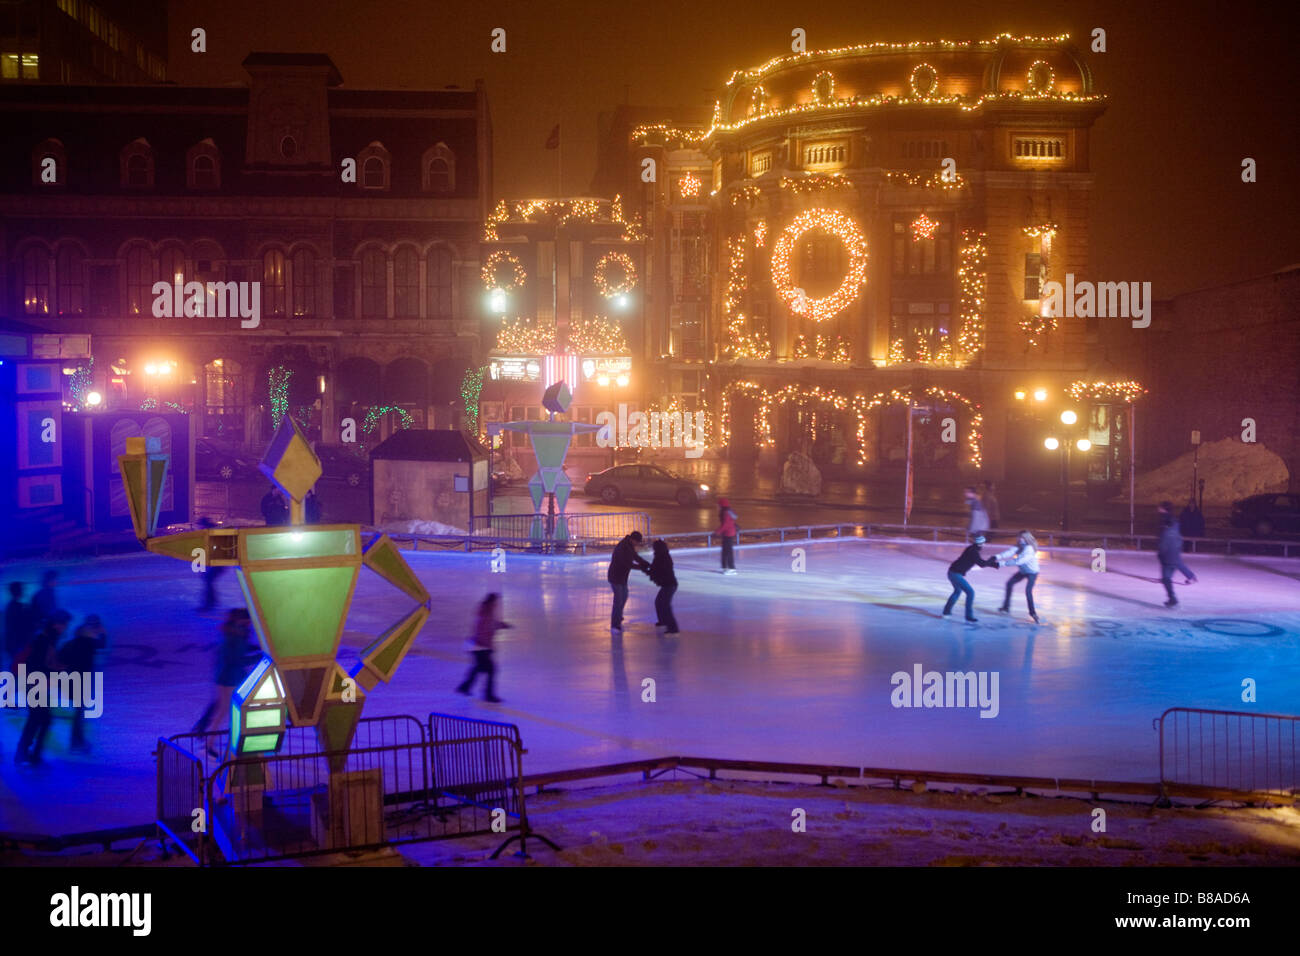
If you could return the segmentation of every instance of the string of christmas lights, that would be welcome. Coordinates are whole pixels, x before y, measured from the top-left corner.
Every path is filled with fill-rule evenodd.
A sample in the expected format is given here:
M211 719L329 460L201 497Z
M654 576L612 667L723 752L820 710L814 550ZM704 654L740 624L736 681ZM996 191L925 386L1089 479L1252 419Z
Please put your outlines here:
M937 70L929 64L923 62L914 67L909 76L909 86L914 97L922 99L929 99L938 89L939 74Z
M554 326L549 324L539 327L528 319L521 317L504 321L498 332L494 351L503 353L529 355L545 355L554 354L556 350L556 336Z
M695 199L699 196L702 184L700 179L691 172L688 171L679 181L679 192L683 199Z
M81 410L86 404L86 398L90 391L93 383L94 358L92 357L78 364L69 382L69 390L75 401L75 410Z
M939 225L939 222L932 220L922 212L910 225L913 241L917 241L933 239L936 231Z
M667 124L644 124L634 128L631 135L633 143L637 145L658 145L669 149L692 148L700 146L706 133L704 129L673 127Z
M1054 237L1059 230L1058 224L1051 221L1047 221L1039 224L1026 226L1022 228L1023 235L1033 238L1043 238L1050 239Z
M775 246L771 261L772 280L777 292L787 303L793 313L818 322L826 321L850 305L857 297L861 286L865 284L868 258L866 240L851 217L837 210L820 208L805 211L783 230ZM822 231L834 236L842 242L849 256L849 266L839 288L823 297L815 299L793 286L790 269L791 258L798 241L809 231Z
M761 189L757 186L751 184L743 187L731 193L730 202L732 205L736 205L743 201L749 202L751 204L759 199L761 195Z
M566 351L582 355L615 356L624 356L631 353L622 328L617 324L604 317L596 316L572 321L568 330Z
M499 241L499 227L507 222L537 223L546 218L555 218L557 228L576 221L591 223L619 224L622 228L621 241L638 241L645 237L639 217L625 218L620 194L609 202L609 215L602 215L602 206L607 201L595 199L535 199L510 202L500 201L486 221L484 228L484 241Z
M384 416L390 413L397 413L400 423L399 430L406 430L411 428L414 422L408 411L398 406L384 405L370 408L363 420L362 427L362 436L368 439ZM366 447L366 443L358 443L360 451L364 454Z
M1032 63L1026 75L1026 82L1029 89L1035 93L1050 90L1054 84L1055 74L1050 64L1040 58ZM1041 68L1047 70L1047 77L1043 80L1036 80L1035 75Z
M957 337L957 350L969 358L982 350L984 335L984 312L987 283L986 259L987 255L987 238L984 232L968 228L961 231L958 261L959 300L958 313L960 324Z
M486 290L491 291L498 288L507 293L512 293L523 286L527 278L527 274L520 260L510 252L503 250L498 250L491 253L484 262L481 273L482 279ZM503 282L499 276L500 268L504 263L510 267L511 275Z
M288 409L288 395L289 383L294 371L281 366L268 370L268 392L273 428L278 428Z
M748 328L748 321L744 315L737 312L749 283L745 269L745 242L743 236L733 236L727 240L727 269L723 300L723 314L726 338L722 344L722 354L724 358L738 359L742 358L767 359L771 358L771 342L764 330L751 333Z
M798 194L805 195L833 189L847 189L852 188L852 182L846 177L840 174L811 174L795 179L795 178L782 177L779 184L781 189L790 190Z
M756 248L760 248L764 247L767 230L767 225L764 220L760 220L755 223L752 232Z
M637 285L637 275L634 263L627 254L620 252L609 252L600 257L593 272L593 282L603 296L610 298L631 292ZM611 280L608 275L611 265L619 266L623 277L616 282Z
M487 367L468 368L463 377L460 390L465 414L465 419L469 426L470 430L476 434L478 433L479 401L482 389L484 373Z
M1080 380L1069 384L1066 390L1075 401L1086 399L1095 400L1118 400L1128 403L1134 402L1149 391L1139 382L1132 380L1108 382L1100 381L1091 382Z
M945 180L942 173L938 171L924 172L911 172L904 170L890 170L885 173L886 181L892 185L936 189L942 191L959 190L969 185L968 181L958 173L954 172L952 181Z
M797 359L813 359L845 364L851 364L851 350L848 340L840 335L834 336L833 342L830 336L818 333L813 336L801 334L796 338L793 356Z

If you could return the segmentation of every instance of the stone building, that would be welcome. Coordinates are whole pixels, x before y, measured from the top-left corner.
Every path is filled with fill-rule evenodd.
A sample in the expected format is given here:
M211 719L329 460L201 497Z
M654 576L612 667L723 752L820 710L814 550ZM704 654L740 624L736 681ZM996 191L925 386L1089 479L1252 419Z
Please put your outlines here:
M0 265L4 315L59 334L90 334L94 360L89 380L108 408L174 407L195 415L199 433L257 448L286 410L331 443L343 418L356 418L360 441L373 444L399 425L450 425L458 413L459 381L480 356L479 238L491 199L491 128L485 90L391 91L348 89L328 55L255 53L246 58L247 86L215 87L0 85L0 111L9 147L0 158ZM257 316L233 315L240 303Z

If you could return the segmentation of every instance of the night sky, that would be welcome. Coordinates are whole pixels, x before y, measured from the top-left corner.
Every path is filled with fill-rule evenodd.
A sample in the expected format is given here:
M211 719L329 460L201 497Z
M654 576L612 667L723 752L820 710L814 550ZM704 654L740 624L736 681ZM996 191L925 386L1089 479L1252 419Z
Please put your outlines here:
M803 27L811 50L878 41L986 39L1005 32L1021 35L1070 34L1085 52L1093 27L1106 28L1108 53L1087 55L1098 91L1109 94L1108 109L1093 129L1093 279L1153 282L1157 298L1268 273L1300 262L1300 192L1293 183L1300 144L1292 32L1278 19L1282 6L1249 3L1041 2L957 5L910 1L885 8L869 3L722 2L663 0L621 4L579 0L563 4L520 2L443 3L436 0L377 0L345 4L332 0L179 0L170 4L170 77L181 84L240 84L247 79L239 64L249 51L328 52L352 88L471 88L477 77L486 80L495 136L496 199L556 195L556 154L542 148L553 125L562 125L565 193L586 195L594 168L597 114L625 101L640 105L709 105L731 72L789 52L790 29ZM190 53L189 31L196 25L208 30L208 53ZM1246 155L1258 160L1258 183L1242 184L1239 166ZM490 30L507 29L507 53L489 53Z

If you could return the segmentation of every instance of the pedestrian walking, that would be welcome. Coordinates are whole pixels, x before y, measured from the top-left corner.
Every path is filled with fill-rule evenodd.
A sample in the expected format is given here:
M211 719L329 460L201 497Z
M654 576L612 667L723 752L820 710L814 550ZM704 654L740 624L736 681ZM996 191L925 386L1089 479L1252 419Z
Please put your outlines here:
M673 634L679 633L679 627L672 608L672 599L678 588L678 584L673 568L673 561L667 543L660 538L653 543L653 559L647 573L651 581L660 587L655 599L655 605L657 616L656 627L666 628L666 633Z
M496 703L502 701L493 693L496 668L493 658L496 631L513 627L498 618L498 593L490 593L480 602L474 634L466 642L466 649L470 652L472 664L464 680L455 691L469 696L479 673L486 674L485 701Z
M19 662L25 664L28 681L35 675L42 675L47 689L49 686L49 675L58 665L55 649L72 617L67 611L56 610L47 620L28 647ZM39 766L45 738L52 720L54 702L47 693L46 699L39 705L33 703L29 696L27 703L28 714L18 742L14 763Z
M1205 536L1205 518L1193 497L1180 513L1178 519L1181 533L1184 538L1199 538Z
M89 676L95 669L96 653L107 647L107 636L98 615L91 614L87 616L82 624L76 630L73 637L58 648L58 655L65 671ZM88 752L90 748L84 734L85 706L74 706L70 742L70 749L75 752ZM86 686L87 679L83 676L82 687Z
M12 672L18 656L30 643L35 627L35 610L32 605L22 601L26 589L22 582L14 581L8 585L10 599L5 609L5 627L4 642L5 660Z
M980 498L988 519L990 529L996 529L1000 521L1000 506L995 493L994 483L990 481L982 482Z
M973 613L974 589L964 577L973 566L988 567L997 567L997 558L983 558L979 549L985 542L985 537L981 534L977 534L972 543L967 546L955 561L950 564L947 574L948 580L953 585L953 590L944 607L943 616L949 616L960 595L965 594L965 619L969 622L978 622Z
M611 611L610 628L612 632L622 634L623 613L629 593L628 584L628 577L633 567L648 571L651 566L637 552L644 539L639 531L633 531L619 542L613 551L607 572L607 579L613 591L613 602Z
M261 500L261 511L267 526L280 526L289 523L290 512L288 504L279 490L275 485L271 485L268 491Z
M42 586L35 594L32 600L33 616L33 626L38 629L44 626L46 622L52 618L58 610L57 596L55 590L58 578L58 571L48 570L42 575Z
M721 540L721 559L722 573L728 575L737 574L734 552L738 535L738 521L737 516L731 508L727 498L719 498L719 527L717 532Z
M990 526L988 514L983 505L974 487L968 486L962 491L969 508L969 514L967 534L969 540L977 535L982 535L989 530Z
M997 563L1002 566L1013 564L1017 567L1016 573L1006 582L1004 601L999 609L999 613L1009 613L1013 589L1016 584L1022 580L1026 581L1025 594L1029 615L1036 623L1040 623L1033 600L1033 590L1039 574L1038 547L1034 536L1029 530L1022 530L1018 535L1016 547L1008 549L996 556Z
M1174 594L1172 579L1174 570L1181 570L1187 580L1187 584L1196 579L1186 567L1182 556L1183 540L1178 524L1171 511L1166 511L1162 503L1161 510L1161 518L1162 524L1157 545L1157 554L1161 569L1161 582L1168 596L1164 606L1171 608L1178 606L1179 602Z
M220 723L230 712L233 693L261 657L261 650L252 638L251 617L245 608L234 608L229 611L221 629L221 635L216 654L213 697L192 728L194 733L206 733L216 716L218 723L217 729L221 729ZM208 752L216 757L217 751L209 745Z

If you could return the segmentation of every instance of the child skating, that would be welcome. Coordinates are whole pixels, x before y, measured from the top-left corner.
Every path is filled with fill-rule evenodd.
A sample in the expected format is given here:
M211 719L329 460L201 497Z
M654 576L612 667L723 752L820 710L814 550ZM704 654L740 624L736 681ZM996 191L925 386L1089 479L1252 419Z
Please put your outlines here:
M1025 594L1029 615L1036 623L1040 623L1033 600L1033 590L1039 573L1038 552L1036 539L1029 530L1022 530L1018 535L1016 547L1007 550L996 556L996 560L1001 566L1014 565L1018 568L1016 572L1006 583L1004 601L998 613L1009 613L1013 589L1016 584L1022 580L1026 581Z
M466 640L466 648L471 654L472 664L464 680L456 689L458 693L470 695L478 674L482 673L486 675L485 701L496 703L502 701L494 693L495 666L493 652L496 630L513 627L497 618L498 594L494 592L487 595L480 604L474 634Z

